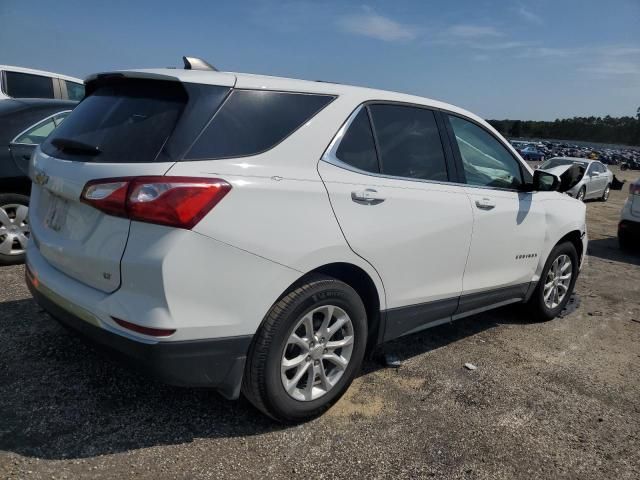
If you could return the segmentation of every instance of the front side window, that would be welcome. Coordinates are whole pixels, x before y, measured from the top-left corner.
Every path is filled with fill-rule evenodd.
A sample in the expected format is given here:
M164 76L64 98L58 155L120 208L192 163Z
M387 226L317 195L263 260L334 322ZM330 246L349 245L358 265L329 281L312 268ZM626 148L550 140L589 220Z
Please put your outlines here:
M399 105L381 104L376 104L369 106L378 143L382 174L400 177L439 181L448 181L445 158L434 113L427 109Z
M64 80L69 100L79 101L83 99L85 94L85 89L84 85L74 82Z
M478 186L511 189L519 189L523 183L521 170L519 164L507 149L494 137L482 128L471 122L449 114L449 120L459 149L467 184Z
M358 169L374 173L380 173L372 130L366 108L362 108L349 127L342 139L336 152L336 157L343 162Z
M235 90L230 95L186 156L185 160L208 160L256 155L272 148L294 132L332 101L334 97L326 95L254 90Z
M39 75L29 74L19 72L5 71L6 89L6 93L13 98L54 98L54 93L52 79L49 77Z

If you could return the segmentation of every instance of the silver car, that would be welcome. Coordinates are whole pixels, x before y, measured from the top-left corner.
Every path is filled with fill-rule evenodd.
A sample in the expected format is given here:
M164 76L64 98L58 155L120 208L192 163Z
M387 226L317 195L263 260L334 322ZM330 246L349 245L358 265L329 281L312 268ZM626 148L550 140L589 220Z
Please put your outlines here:
M598 161L581 158L565 157L556 157L548 160L539 166L540 169L553 173L556 169L570 165L577 164L584 168L584 173L578 182L566 193L580 200L593 199L600 199L603 201L607 201L613 179L613 174L605 165Z

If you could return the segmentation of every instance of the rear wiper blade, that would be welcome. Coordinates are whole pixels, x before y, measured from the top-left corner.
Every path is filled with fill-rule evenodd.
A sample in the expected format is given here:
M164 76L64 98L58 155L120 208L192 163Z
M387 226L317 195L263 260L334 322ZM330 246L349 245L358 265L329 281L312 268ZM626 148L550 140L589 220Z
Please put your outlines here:
M94 156L99 155L101 152L99 148L95 146L82 142L70 139L62 138L56 138L51 140L51 144L60 150L65 152L83 154Z

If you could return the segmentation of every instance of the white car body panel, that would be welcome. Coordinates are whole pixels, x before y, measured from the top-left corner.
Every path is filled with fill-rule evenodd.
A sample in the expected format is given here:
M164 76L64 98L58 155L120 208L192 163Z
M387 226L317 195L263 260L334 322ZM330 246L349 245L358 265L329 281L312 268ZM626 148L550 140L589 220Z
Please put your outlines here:
M30 177L33 182L29 213L31 234L38 243L42 255L55 267L72 277L104 292L114 292L120 285L120 260L125 249L129 232L130 220L104 214L80 201L81 193L87 181L98 178L143 175L161 175L173 164L159 163L116 164L86 163L80 168L78 162L56 159L45 154L38 148L33 156L30 168Z
M463 275L472 232L472 214L467 196L452 185L385 178L358 173L324 162L320 162L319 171L327 187L334 211L350 246L356 253L370 262L383 279L388 298L388 308L395 308L453 297L461 293ZM374 206L357 204L351 200L351 193L373 188L385 202Z

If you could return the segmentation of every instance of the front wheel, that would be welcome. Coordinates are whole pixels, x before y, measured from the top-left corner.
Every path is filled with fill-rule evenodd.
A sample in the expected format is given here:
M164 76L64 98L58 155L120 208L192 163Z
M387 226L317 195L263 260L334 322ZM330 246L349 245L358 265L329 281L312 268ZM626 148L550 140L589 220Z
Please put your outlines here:
M607 185L605 189L601 198L601 201L605 202L608 200L610 193L610 185Z
M579 191L576 197L579 201L584 201L586 193L586 188L583 186Z
M29 197L17 194L0 194L0 265L9 265L23 263L30 230L28 223L28 213Z
M555 318L565 307L573 291L577 277L579 264L576 249L572 243L565 242L556 246L551 252L546 262L537 286L528 303L529 310L535 320L545 321Z
M363 361L367 340L367 320L366 311L360 296L348 285L331 277L319 276L313 277L290 292L273 305L253 340L247 360L243 382L243 394L255 407L276 420L283 422L300 422L319 416L341 397L359 371Z

